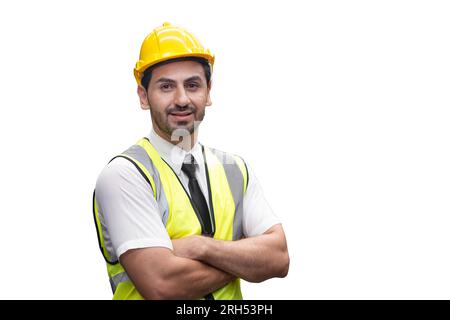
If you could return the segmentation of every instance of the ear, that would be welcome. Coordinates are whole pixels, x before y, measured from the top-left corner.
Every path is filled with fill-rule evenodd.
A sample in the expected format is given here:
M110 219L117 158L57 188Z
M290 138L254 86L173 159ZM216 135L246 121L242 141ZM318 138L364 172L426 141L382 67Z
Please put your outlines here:
M147 92L143 86L139 85L137 89L137 93L139 97L141 108L141 109L145 110L149 110L150 107L149 106Z
M207 98L206 106L211 106L212 104L212 102L210 94L211 89L212 85L212 81L211 80L208 86L207 97Z

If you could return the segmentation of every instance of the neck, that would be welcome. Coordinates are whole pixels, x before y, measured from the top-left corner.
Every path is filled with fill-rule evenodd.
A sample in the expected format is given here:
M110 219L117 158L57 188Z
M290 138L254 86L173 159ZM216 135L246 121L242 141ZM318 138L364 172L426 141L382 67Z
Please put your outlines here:
M171 135L160 130L156 127L153 127L156 134L165 140L172 144L181 148L186 151L190 151L194 146L197 142L198 136L198 131L196 128L193 133L185 136L181 136Z

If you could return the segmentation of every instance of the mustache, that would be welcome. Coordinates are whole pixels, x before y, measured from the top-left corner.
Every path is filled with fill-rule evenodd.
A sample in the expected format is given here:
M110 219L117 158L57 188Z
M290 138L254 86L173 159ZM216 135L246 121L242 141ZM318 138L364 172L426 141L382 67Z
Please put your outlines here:
M190 105L182 106L176 105L173 107L171 107L166 110L167 115L168 114L176 112L190 112L194 113L196 112L196 108L194 106Z

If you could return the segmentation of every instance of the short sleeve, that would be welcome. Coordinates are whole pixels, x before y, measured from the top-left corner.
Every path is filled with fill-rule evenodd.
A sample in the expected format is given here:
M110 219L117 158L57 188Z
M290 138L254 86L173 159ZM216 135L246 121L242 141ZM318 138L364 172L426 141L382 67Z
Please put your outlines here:
M161 215L149 184L129 160L122 158L116 158L105 167L97 179L96 188L96 199L106 248L111 257L117 259L122 254L131 249L151 247L164 247L172 249L172 243L162 221Z
M271 227L277 224L281 223L278 217L274 213L264 196L262 188L254 172L251 167L247 165L248 175L248 184L246 194L244 195L243 210L243 228L245 237L251 237L261 235Z

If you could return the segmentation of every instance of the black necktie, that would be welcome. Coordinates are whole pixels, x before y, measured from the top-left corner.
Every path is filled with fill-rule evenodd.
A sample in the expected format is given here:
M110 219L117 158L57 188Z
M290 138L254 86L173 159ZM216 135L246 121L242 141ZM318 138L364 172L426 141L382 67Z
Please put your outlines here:
M212 233L211 220L207 204L204 196L201 190L197 180L195 176L195 165L194 158L189 154L186 158L187 161L184 162L182 166L182 171L187 175L189 179L189 183L188 183L190 195L194 206L194 210L196 210L198 215L201 220L203 227L203 232L209 235L213 234Z

